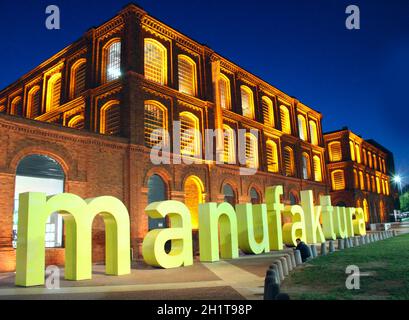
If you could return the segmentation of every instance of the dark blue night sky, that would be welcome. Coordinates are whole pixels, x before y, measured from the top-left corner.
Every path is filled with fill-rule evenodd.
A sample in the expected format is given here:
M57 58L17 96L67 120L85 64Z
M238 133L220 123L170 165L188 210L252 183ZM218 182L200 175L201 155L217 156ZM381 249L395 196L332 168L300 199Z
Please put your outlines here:
M332 131L346 126L366 138L373 138L395 153L397 172L406 177L404 183L409 183L409 146L407 133L409 125L409 103L407 97L409 89L409 0L367 0L363 1L349 0L256 0L252 1L192 0L155 1L139 0L138 4L150 14L201 43L205 43L217 52L287 93L324 114L324 131ZM50 0L46 1L0 0L0 29L1 36L0 65L0 88L5 87L49 57L80 37L90 27L99 25L115 15L128 1ZM61 8L62 30L50 31L45 28L45 7L55 3ZM345 28L345 8L351 4L359 5L361 12L361 30L350 31Z

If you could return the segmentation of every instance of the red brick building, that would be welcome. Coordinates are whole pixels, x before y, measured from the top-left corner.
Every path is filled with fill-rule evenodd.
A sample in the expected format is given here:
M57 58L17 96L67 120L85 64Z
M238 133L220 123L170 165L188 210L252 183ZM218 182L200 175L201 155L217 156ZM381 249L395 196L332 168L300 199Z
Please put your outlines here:
M193 225L197 229L197 208L201 202L259 203L263 201L265 187L273 185L284 185L284 202L298 203L300 190L306 189L313 190L316 198L329 192L325 159L325 148L321 122L321 114L236 65L207 47L187 37L149 15L142 8L131 4L103 25L89 30L77 41L56 54L0 92L0 271L14 270L18 198L18 191L41 191L49 193L69 192L87 198L104 195L112 195L122 200L129 210L131 222L131 243L134 258L140 257L142 240L150 228L165 227L166 221L149 221L144 212L146 205L153 201L172 199L185 202L191 210ZM224 135L218 135L220 156L225 165L203 159L195 165L177 164L154 165L149 157L153 143L150 139L155 129L163 128L173 134L173 121L180 121L181 154L183 158L200 158L208 146L188 129L194 129L203 134L205 129L224 129ZM47 264L62 264L64 259L64 242L62 222L58 216L51 218L47 226ZM102 261L104 257L104 226L101 218L94 222L93 242L94 261ZM246 129L246 163L238 164L238 142L232 137L240 129ZM239 175L242 167L256 168L256 174L248 176ZM250 134L251 129L257 130L258 136Z
M366 141L346 128L339 131L324 134L324 138L327 151L327 166L331 183L331 196L334 204L339 206L358 207L363 207L367 223L378 223L388 221L390 212L392 214L395 207L396 190L391 184L391 176L394 170L393 155L373 140Z

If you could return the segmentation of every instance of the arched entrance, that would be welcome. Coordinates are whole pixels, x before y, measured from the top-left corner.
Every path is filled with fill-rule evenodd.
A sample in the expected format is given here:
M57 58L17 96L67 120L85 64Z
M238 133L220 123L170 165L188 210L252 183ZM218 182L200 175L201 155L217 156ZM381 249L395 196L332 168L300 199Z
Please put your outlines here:
M199 226L198 216L199 208L199 204L204 203L203 195L204 191L204 187L202 182L197 176L191 176L186 179L184 186L185 198L185 204L189 209L191 213L192 221L192 230L198 230Z
M365 219L366 224L367 223L369 223L370 217L369 208L368 203L366 199L364 199L363 202L363 207Z
M64 186L65 174L60 164L52 158L44 155L34 154L26 157L19 162L16 173L14 206L13 219L13 246L16 247L17 243L18 207L19 209L19 194L27 192L41 192L45 193L49 196L62 193L64 192ZM46 226L46 241L45 245L49 248L62 247L63 231L63 218L55 212L48 220Z
M235 193L233 189L230 184L225 184L223 188L224 200L226 202L230 204L234 207L236 204L236 197Z
M162 178L158 175L154 174L149 178L148 183L148 205L155 202L159 202L167 200L167 192L166 185ZM166 219L155 219L149 218L149 230L165 228L167 226Z
M255 188L251 188L250 191L250 195L251 203L254 204L260 204L261 202L261 198L259 193Z

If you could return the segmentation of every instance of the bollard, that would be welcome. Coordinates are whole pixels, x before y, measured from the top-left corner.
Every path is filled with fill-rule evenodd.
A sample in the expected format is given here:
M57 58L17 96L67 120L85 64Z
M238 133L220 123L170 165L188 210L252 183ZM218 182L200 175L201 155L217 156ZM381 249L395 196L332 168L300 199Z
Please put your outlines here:
M354 247L353 240L354 239L350 238L348 239L350 248L353 248Z
M282 262L283 269L283 273L284 277L289 275L289 271L288 267L287 260L285 257L281 257L280 259Z
M294 253L296 263L297 267L298 265L302 265L303 263L300 251L299 250L295 250Z
M370 235L366 235L366 243L369 244L371 243Z
M317 256L317 252L316 247L315 245L311 245L310 248L311 256L312 258L316 258Z
M394 237L398 236L397 235L397 231L395 230L392 231Z
M379 238L380 240L384 240L383 234L381 231L379 234Z
M288 269L288 270L290 273L293 269L294 268L292 262L291 258L289 254L286 254L285 257L287 261Z
M335 241L331 240L329 242L329 253L334 253L335 251L334 242Z
M360 246L359 238L358 237L354 237L354 246L358 247L359 246Z
M274 284L270 284L268 288L267 287L266 298L265 300L276 300L276 298L280 293L280 288L278 284L276 283L272 283Z
M297 266L297 265L295 257L295 253L293 250L290 254L291 259L294 270Z
M350 247L349 239L347 238L345 238L344 241L344 245L345 249L349 249Z
M276 279L276 283L280 284L280 280L279 271L277 264L273 263L274 264L270 265L269 270L270 270L274 271Z
M344 248L344 240L342 239L338 239L338 250L343 250Z
M279 258L276 262L278 267L279 273L280 282L284 281L284 273L282 261Z
M265 279L264 292L264 300L274 300L275 298L279 293L279 286L275 281L275 275L267 275Z
M325 242L321 244L321 256L323 256L327 255L327 253L326 242Z
M366 244L365 237L366 236L360 236L360 239L361 245L365 245Z

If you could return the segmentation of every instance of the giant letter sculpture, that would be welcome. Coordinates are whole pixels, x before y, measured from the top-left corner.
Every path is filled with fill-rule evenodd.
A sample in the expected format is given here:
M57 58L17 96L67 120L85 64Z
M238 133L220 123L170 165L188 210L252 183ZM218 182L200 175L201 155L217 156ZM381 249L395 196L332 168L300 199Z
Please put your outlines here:
M66 227L65 250L65 278L69 280L84 280L92 278L92 224L95 217L100 213L103 217L106 229L106 273L112 275L122 275L130 273L130 227L128 211L121 201L113 197L106 196L84 201L83 199L73 194L61 194L47 198L44 193L26 193L20 194L19 211L18 234L16 265L16 285L25 287L45 284L45 228L48 217L54 212L58 212L63 215Z
M259 254L270 251L268 228L267 209L265 204L252 205L250 204L238 204L236 208L238 223L238 227L239 247L244 253Z
M172 228L152 230L146 236L143 242L142 252L145 262L152 266L166 268L166 269L175 268L183 266L189 266L193 264L192 233L191 218L189 210L186 205L180 202L171 200L171 201L158 202L150 204L145 210L149 217L156 219L164 218L168 215ZM165 243L171 239L171 250L168 255L165 251Z
M235 210L229 203L223 203L218 205L217 203L206 203L199 206L199 232L200 254L200 260L203 262L214 262L219 260L219 224L220 226L220 245L221 257L224 259L233 259L238 258L239 254L238 249L238 244L237 221Z

